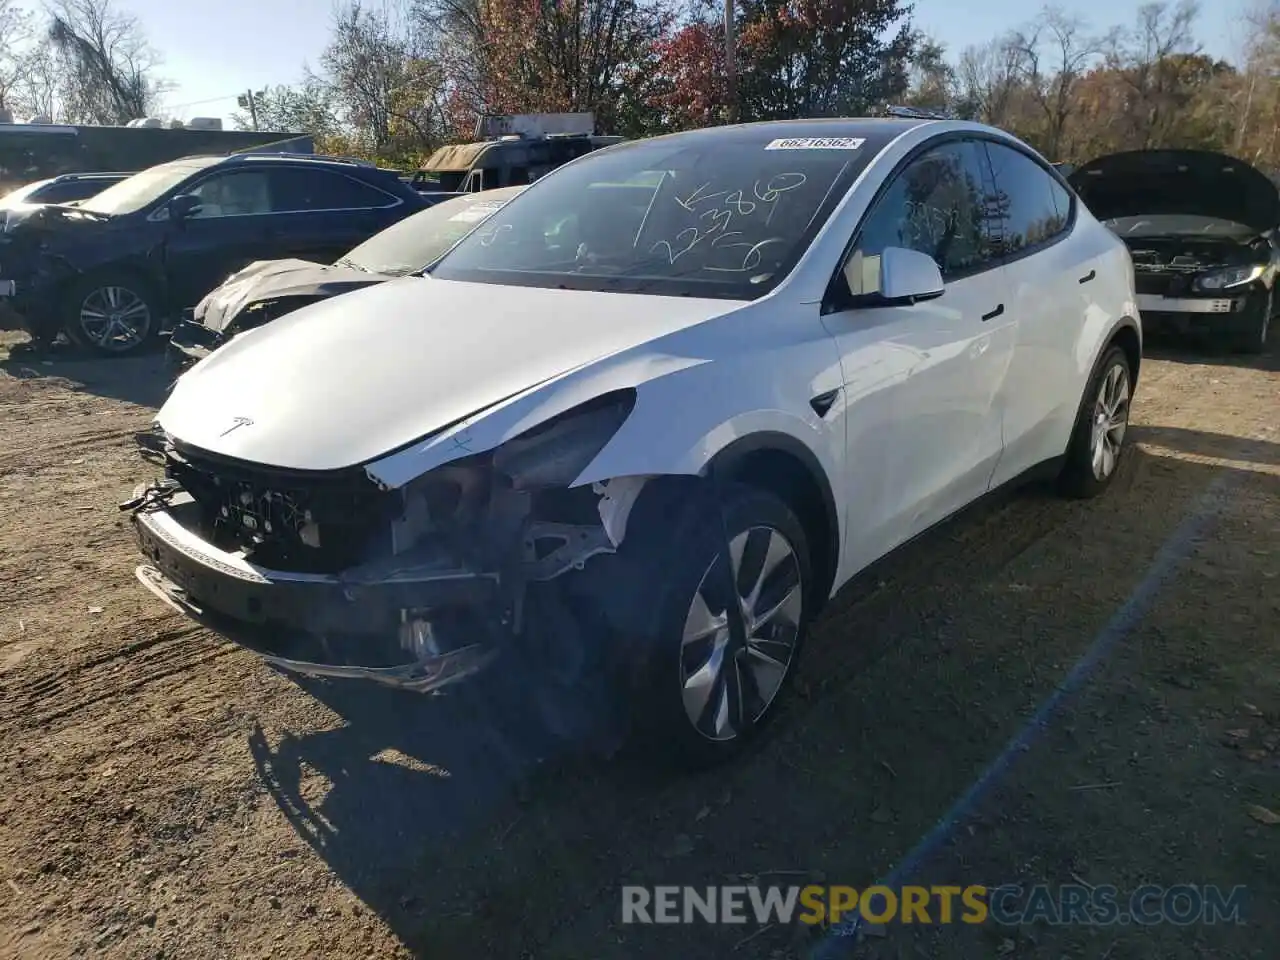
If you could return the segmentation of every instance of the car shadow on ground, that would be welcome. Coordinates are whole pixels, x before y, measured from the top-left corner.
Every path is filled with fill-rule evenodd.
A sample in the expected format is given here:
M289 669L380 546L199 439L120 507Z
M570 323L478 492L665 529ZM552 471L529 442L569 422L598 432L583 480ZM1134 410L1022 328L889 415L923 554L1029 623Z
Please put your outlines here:
M650 957L726 955L744 933L719 927L644 928L644 942L615 928L620 883L722 883L736 875L832 876L863 885L898 859L975 779L1119 608L1163 544L1216 478L1249 471L1183 460L1135 447L1107 496L1091 503L1064 502L1039 485L989 499L905 547L846 587L820 618L796 681L797 692L767 737L730 767L680 778L631 766L550 754L478 686L430 699L346 684L308 683L306 688L344 719L337 729L295 737L286 733L274 747L259 730L250 744L262 780L302 837L410 949L423 956L517 956L554 942L559 955ZM1280 463L1280 446L1187 431L1134 427L1135 441L1255 464ZM1060 611L1052 623L1022 623L1025 591L1035 591ZM753 956L793 956L795 930L760 939ZM328 780L327 791L303 788L309 770ZM1097 544L1100 529L1117 542Z
M163 403L173 379L161 343L136 355L113 358L105 358L66 344L59 343L52 351L31 354L13 349L11 337L0 337L0 369L15 379L28 380L43 378L58 378L79 391L146 407L157 408ZM3 350L10 343L9 351Z

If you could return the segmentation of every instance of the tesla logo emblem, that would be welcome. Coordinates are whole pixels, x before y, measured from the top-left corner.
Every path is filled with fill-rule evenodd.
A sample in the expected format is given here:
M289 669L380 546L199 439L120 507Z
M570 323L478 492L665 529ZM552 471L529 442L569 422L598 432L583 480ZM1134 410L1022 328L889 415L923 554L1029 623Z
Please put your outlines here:
M252 425L254 422L251 418L243 417L235 417L231 426L222 432L219 436L225 436L239 428Z

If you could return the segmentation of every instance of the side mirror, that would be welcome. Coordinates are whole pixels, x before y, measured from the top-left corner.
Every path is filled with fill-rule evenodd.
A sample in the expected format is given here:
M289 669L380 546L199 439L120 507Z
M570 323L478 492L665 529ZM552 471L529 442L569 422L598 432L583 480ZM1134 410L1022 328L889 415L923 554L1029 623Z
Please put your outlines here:
M879 273L879 294L886 302L894 304L911 304L919 301L940 297L944 292L944 282L939 268L935 260L927 254L906 248L888 247L883 250L880 256Z
M181 221L198 213L202 205L200 198L192 194L179 194L170 199L169 206L169 214L171 219L175 221Z

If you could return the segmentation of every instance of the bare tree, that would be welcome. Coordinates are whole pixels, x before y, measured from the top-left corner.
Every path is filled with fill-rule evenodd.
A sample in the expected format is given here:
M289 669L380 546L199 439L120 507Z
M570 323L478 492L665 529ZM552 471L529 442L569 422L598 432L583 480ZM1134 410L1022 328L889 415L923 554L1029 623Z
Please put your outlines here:
M377 11L367 10L356 0L337 10L333 36L321 59L339 109L348 125L377 151L397 140L411 140L420 149L433 145L439 132L443 83L442 70L413 32L411 19L403 8L386 7Z
M55 0L51 8L50 43L58 58L61 75L60 96L64 113L68 120L102 124L121 124L147 115L163 91L163 85L154 75L160 59L147 42L137 18L114 9L111 0Z
M962 52L957 69L959 96L965 114L994 126L1010 126L1024 72L1024 56L1016 35L1005 35L980 46L969 46Z
M23 82L32 65L34 27L32 14L17 5L16 0L0 0L0 108L14 109L16 105L13 101L16 90Z
M11 91L10 96L16 112L30 118L42 117L57 121L61 116L58 93L62 79L57 58L47 37L32 46L25 69Z
M1020 54L1026 90L1041 116L1043 150L1054 158L1062 154L1066 130L1075 106L1076 84L1092 64L1100 58L1111 41L1088 34L1084 20L1068 14L1058 7L1047 6L1031 27L1014 35L1013 41Z
M1179 54L1197 54L1201 48L1194 40L1192 28L1199 11L1196 0L1180 0L1176 6L1164 2L1147 4L1139 8L1135 27L1117 34L1108 56L1109 64L1125 79L1132 102L1126 114L1134 128L1131 135L1136 147L1145 148L1161 142L1169 125L1177 119L1170 115L1171 95L1181 83Z

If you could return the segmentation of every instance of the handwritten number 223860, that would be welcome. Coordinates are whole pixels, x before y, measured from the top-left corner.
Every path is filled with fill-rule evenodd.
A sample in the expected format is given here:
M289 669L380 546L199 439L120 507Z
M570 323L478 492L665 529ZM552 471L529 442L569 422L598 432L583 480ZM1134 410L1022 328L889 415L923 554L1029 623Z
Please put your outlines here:
M657 241L650 248L650 253L665 252L669 263L673 264L707 238L714 237L713 246L720 246L719 240L742 235L740 231L729 233L728 228L736 217L749 218L763 206L769 208L765 223L769 223L780 196L803 185L807 181L803 173L782 173L771 177L766 183L754 182L749 197L743 190L708 192L712 186L711 182L704 183L686 197L676 197L675 202L689 212L698 213L700 204L721 198L719 205L702 211L697 219L708 225L688 227L677 233L674 239ZM748 262L759 244L739 243L730 245L749 247L742 269L752 269Z

